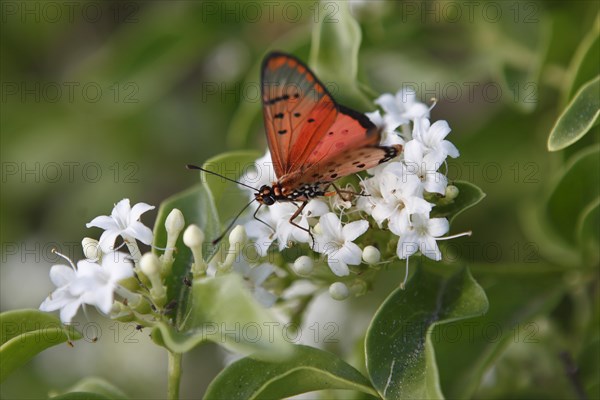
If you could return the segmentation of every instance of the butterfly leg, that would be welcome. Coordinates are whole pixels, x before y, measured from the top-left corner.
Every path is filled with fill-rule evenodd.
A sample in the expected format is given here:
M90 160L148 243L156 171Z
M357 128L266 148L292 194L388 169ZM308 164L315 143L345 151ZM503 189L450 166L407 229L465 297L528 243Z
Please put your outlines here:
M330 184L335 188L335 192L326 193L326 195L331 195L338 194L343 201L350 201L352 200L354 196L370 196L364 194L353 191L340 189L338 186L333 183ZM350 195L347 198L346 195Z
M311 248L314 248L315 244L315 240L313 235L310 230L310 227L308 228L303 227L294 222L294 219L301 214L304 209L308 203L308 201L304 201L298 208L294 213L289 220L289 223L294 226L308 233L311 239L312 243Z
M258 212L262 206L264 204L259 204L253 215L253 218L258 221L265 225L269 228L275 233L276 232L274 228L272 227L266 222L257 217Z

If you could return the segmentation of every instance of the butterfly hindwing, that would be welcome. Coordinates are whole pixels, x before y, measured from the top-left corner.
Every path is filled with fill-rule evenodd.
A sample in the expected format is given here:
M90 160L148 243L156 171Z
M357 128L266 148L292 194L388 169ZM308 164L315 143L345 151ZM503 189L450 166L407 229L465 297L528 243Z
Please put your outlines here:
M401 145L388 146L368 145L362 147L349 149L340 153L333 157L326 158L314 164L309 168L294 176L289 176L287 180L280 183L283 185L289 185L295 187L319 185L325 187L330 183L340 178L369 169L394 158L403 150Z
M268 142L276 174L279 178L293 171L297 166L302 164L308 155L304 150L313 148L326 133L328 128L333 124L338 114L336 104L322 84L303 63L294 57L281 53L274 52L265 57L262 68L262 95L264 119Z
M375 125L364 115L340 105L338 105L340 111L335 121L329 129L327 133L315 147L305 161L305 168L309 168L314 164L318 164L325 160L335 158L340 154L345 153L353 149L379 144L380 139L380 135Z

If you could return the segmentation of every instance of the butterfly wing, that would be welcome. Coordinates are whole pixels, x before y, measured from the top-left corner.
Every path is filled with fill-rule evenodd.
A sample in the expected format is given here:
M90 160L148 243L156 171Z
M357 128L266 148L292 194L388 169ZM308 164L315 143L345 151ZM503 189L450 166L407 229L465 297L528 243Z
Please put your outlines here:
M262 95L265 125L268 143L274 165L275 172L283 191L291 192L303 186L312 187L321 185L325 186L339 178L370 168L393 158L400 153L402 146L379 146L380 133L377 128L365 115L336 103L325 87L316 77L305 64L293 56L277 52L265 56L262 69Z
M313 164L302 172L288 175L285 180L281 182L281 186L298 187L326 187L331 183L340 178L369 169L394 158L402 152L402 145L387 146L367 145L366 146L350 148L338 153L334 156L325 158Z
M274 51L265 57L262 67L261 87L265 128L276 175L280 178L292 172L304 163L308 156L326 134L338 115L336 104L324 86L315 76L308 67L295 57Z

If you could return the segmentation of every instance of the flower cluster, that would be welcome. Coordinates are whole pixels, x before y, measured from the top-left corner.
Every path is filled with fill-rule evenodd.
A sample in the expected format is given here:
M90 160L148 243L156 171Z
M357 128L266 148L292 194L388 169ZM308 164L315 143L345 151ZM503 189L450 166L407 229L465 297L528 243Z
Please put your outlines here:
M130 304L138 304L141 300L141 296L123 287L120 282L134 276L134 262L139 259L139 251L136 239L148 245L152 240L152 232L139 221L140 215L154 207L144 203L138 203L132 208L128 199L123 199L114 206L111 216L100 216L88 223L87 227L99 227L104 229L99 241L90 238L86 238L82 241L82 245L86 259L79 261L76 265L66 257L59 253L55 253L67 260L69 265L60 264L52 266L49 277L57 289L47 297L40 307L41 311L51 311L60 310L61 321L66 324L70 323L80 307L85 304L93 306L105 314L109 314L113 306L115 292ZM120 235L131 254L120 252L115 246L115 242Z
M435 241L443 240L450 227L446 218L431 218L430 214L434 206L432 199L457 196L457 188L448 185L448 179L439 169L445 165L447 157L459 157L458 149L445 138L451 132L448 123L442 120L431 123L429 119L431 108L417 100L413 90L401 90L394 95L386 93L374 101L382 109L366 114L382 133L381 146L402 145L403 150L396 159L382 164L368 171L368 176L361 180L362 196L357 196L356 205L337 195L331 197L329 202L319 199L311 199L291 224L290 219L298 210L298 206L291 203L280 202L267 207L261 207L256 214L256 218L249 219L244 225L250 238L254 241L260 255L265 256L271 245L276 241L279 251L296 243L307 243L313 251L323 254L331 270L336 276L343 277L350 275L350 266L378 263L380 255L379 250L371 245L362 249L354 242L369 229L365 214L371 217L379 228L388 229L398 238L396 253L399 259L407 259L418 251L425 256L438 261L443 257ZM241 181L251 186L271 185L276 179L269 151L255 162L255 170L243 176Z
M380 96L376 101L384 110L383 116L377 111L368 115L385 133L383 143L403 144L404 151L397 159L369 171L371 177L362 181L361 186L369 196L360 198L357 203L358 208L370 215L380 227L386 222L390 231L399 237L396 253L400 259L405 259L418 251L425 256L437 261L441 260L442 256L436 242L449 231L449 224L446 218L429 218L434 204L426 200L427 194L438 194L446 197L448 185L447 177L438 171L444 165L448 156L455 158L459 156L458 150L452 143L445 139L451 130L447 122L442 120L430 124L429 115L430 110L423 104L415 100L415 93L410 90L401 90L394 96L387 94Z
M167 235L166 247L160 257L151 252L141 254L137 241L150 245L153 240L152 231L139 220L142 214L155 208L145 203L139 203L131 207L128 199L123 199L115 205L110 216L99 216L87 224L87 228L96 227L104 230L99 240L85 238L82 242L83 251L86 258L75 264L64 255L54 252L66 260L68 265L60 264L52 266L49 277L56 288L41 304L40 310L49 312L59 310L61 321L66 324L71 323L79 308L85 305L93 306L106 315L126 321L135 321L141 326L151 326L154 322L167 318L173 306L167 302L166 278L170 275L175 255L176 243L181 233L183 241L193 254L193 263L188 267L192 278L214 277L219 274L234 272L242 275L251 291L263 306L271 306L277 297L262 287L275 270L275 266L268 263L257 265L250 264L240 254L247 240L245 229L239 225L229 234L229 250L216 254L207 262L203 259L204 232L193 223L186 228L183 214L177 209L173 209L167 217L164 224ZM124 242L116 248L115 245L119 237ZM126 246L127 252L117 251Z

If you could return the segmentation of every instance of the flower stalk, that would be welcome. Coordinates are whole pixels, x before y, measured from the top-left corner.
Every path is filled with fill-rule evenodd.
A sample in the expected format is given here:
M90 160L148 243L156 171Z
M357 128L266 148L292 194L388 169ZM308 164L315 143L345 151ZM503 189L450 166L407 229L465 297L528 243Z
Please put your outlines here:
M179 400L179 390L180 388L181 374L182 354L170 351L168 353L168 387L167 398L170 400Z

